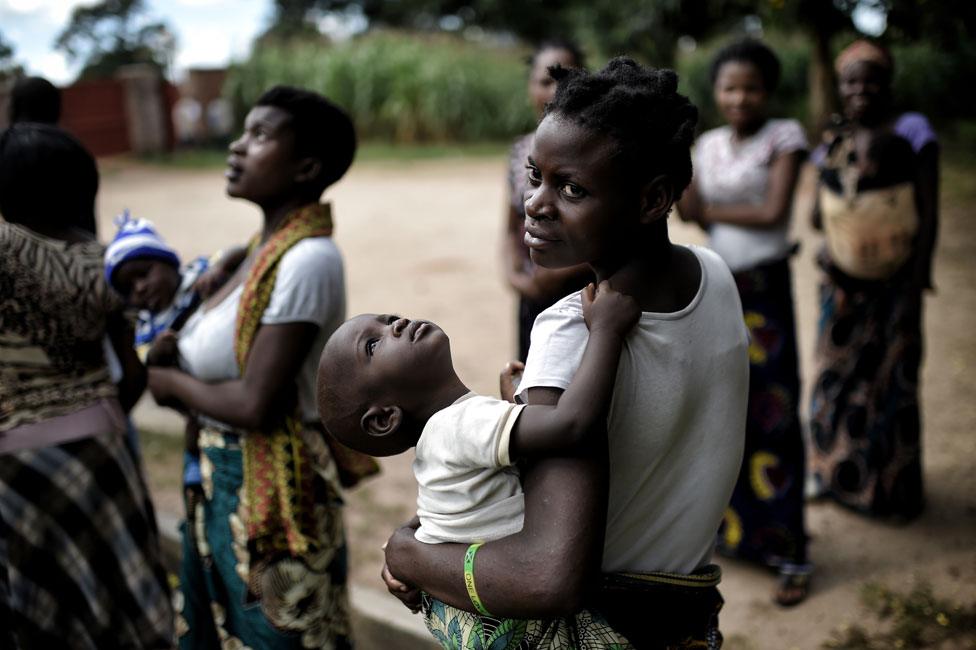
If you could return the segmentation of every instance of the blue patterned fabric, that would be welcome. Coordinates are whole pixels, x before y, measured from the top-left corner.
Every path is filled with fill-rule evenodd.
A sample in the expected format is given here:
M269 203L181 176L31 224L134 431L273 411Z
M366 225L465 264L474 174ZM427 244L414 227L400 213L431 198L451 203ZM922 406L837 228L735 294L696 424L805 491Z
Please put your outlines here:
M171 328L176 321L181 320L185 313L194 309L199 305L200 296L193 288L196 281L209 267L209 261L203 257L198 257L180 269L181 282L173 301L169 306L155 313L147 310L141 310L138 317L135 335L135 345L143 358L146 350L160 333Z

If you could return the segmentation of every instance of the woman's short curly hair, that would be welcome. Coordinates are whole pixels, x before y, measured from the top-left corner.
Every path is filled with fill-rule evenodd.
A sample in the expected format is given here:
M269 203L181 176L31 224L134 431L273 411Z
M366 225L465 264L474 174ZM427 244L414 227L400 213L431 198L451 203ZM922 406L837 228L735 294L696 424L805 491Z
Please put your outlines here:
M772 93L777 88L781 75L781 65L777 56L767 45L755 39L747 38L732 43L718 51L711 62L710 71L711 84L715 84L721 67L728 62L742 62L752 64L759 71L766 93Z
M619 147L617 158L642 181L661 175L667 175L672 181L675 200L690 183L692 172L690 150L698 117L698 110L686 97L677 92L678 78L673 70L645 68L626 56L612 59L601 71L592 73L579 69L551 68L550 73L558 82L555 96L546 109L546 115L558 115L588 129L611 136Z

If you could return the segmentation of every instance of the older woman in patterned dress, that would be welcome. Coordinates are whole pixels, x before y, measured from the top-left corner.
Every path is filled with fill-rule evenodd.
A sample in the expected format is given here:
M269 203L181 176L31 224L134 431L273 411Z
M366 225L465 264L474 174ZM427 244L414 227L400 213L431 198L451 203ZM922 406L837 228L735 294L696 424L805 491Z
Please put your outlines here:
M121 318L122 303L105 282L102 264L103 249L89 232L74 225L93 221L98 175L94 159L68 134L52 126L24 122L13 126L0 136L0 305L0 647L11 648L167 648L173 645L173 618L165 572L161 565L155 521L140 466L126 444L124 411L132 406L145 385L145 374L132 348L132 331ZM107 332L123 365L123 380L118 388L111 382L101 343Z
M836 64L844 115L825 135L825 144L815 152L821 172L821 198L838 176L853 179L855 195L830 204L839 209L828 213L826 200L819 201L828 242L840 241L831 228L843 211L870 200L866 179L873 147L882 140L900 139L909 156L895 172L908 179L910 230L906 232L892 223L877 223L873 235L907 243L907 257L888 259L889 272L880 274L844 264L830 244L822 253L821 313L817 351L818 372L811 403L812 465L815 478L824 495L863 514L908 520L920 514L924 505L921 457L921 426L918 379L923 355L922 320L923 293L931 287L932 262L938 221L939 143L929 121L919 113L894 111L891 86L894 61L887 50L868 40L855 41L839 55ZM879 212L893 216L888 199ZM895 252L902 247L881 246L882 251ZM898 158L889 157L885 165L898 165Z

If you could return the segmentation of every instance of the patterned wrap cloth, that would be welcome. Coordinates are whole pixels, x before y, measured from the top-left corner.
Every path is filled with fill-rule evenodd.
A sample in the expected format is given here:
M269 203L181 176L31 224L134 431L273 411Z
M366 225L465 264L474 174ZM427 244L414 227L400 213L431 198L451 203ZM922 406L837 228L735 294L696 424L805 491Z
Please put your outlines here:
M718 627L718 614L724 602L716 587L722 578L719 566L708 565L690 574L659 572L644 574L606 574L590 606L573 616L548 619L514 619L479 615L455 608L423 593L422 609L428 629L445 650L491 649L496 650L621 650L637 648L649 650L716 650L722 646L722 637Z
M300 556L313 547L309 532L314 525L312 514L314 505L312 483L314 476L301 436L301 421L297 411L285 417L273 431L245 434L242 440L244 471L244 485L248 514L246 525L253 563L280 550ZM235 352L242 377L252 344L260 327L262 316L270 301L280 260L295 243L307 237L330 236L332 232L332 219L329 205L312 204L293 212L261 248L244 284L237 315L235 331ZM260 244L260 235L255 235L248 246L251 251Z
M745 322L749 330L750 386L743 465L720 529L717 544L718 553L777 567L784 563L803 564L807 561L807 538L804 522L804 494L805 454L798 413L800 394L797 345L795 331L790 263L787 258L734 273L742 304Z

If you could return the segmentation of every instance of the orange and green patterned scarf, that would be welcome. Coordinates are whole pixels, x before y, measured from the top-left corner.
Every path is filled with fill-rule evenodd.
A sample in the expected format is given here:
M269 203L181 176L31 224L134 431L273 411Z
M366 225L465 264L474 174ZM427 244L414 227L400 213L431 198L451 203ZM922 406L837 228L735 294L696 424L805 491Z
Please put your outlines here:
M246 528L253 566L273 553L284 552L297 556L314 551L314 469L301 437L301 420L297 409L278 423L273 431L249 432L242 437L244 480L244 492L248 509ZM240 372L243 376L249 353L274 289L279 262L290 248L304 238L332 235L332 222L330 204L310 204L289 214L279 229L261 246L259 234L250 241L249 249L261 248L243 286L235 329L235 352Z

